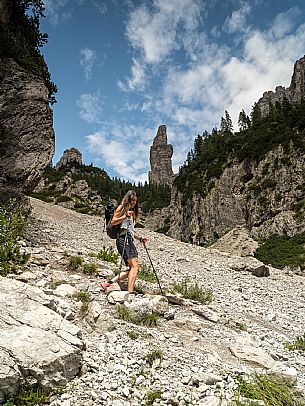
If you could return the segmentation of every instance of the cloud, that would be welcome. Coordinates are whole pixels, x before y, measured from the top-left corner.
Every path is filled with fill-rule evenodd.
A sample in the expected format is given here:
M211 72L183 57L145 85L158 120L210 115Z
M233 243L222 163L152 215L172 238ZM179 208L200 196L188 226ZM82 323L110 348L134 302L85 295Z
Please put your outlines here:
M91 1L95 8L96 7L100 14L106 14L107 10L108 10L107 5L106 3L102 2L99 0L91 0Z
M143 182L147 181L149 156L149 148L155 135L154 130L132 125L123 126L114 122L112 123L104 123L103 128L93 133L86 136L87 146L88 150L99 159L102 165L111 168L118 177L134 182Z
M149 3L146 3L135 9L130 15L126 30L127 37L132 47L140 52L145 62L152 64L160 62L169 55L172 51L180 49L182 45L184 33L195 30L198 27L200 19L200 0L177 0L174 2L166 2L162 0L153 0L148 8Z
M88 48L84 48L80 50L80 63L84 70L86 80L87 80L91 79L92 73L92 69L95 61L97 57L96 52L93 50Z
M88 94L82 94L77 102L77 104L80 108L80 117L89 123L100 123L101 121L100 117L102 111L101 106L102 102L101 102L99 93L95 93L91 94L87 93Z
M45 12L46 17L49 18L52 25L58 25L60 20L66 20L70 18L72 14L72 11L63 10L66 6L69 1L70 0L44 0Z
M170 68L163 83L163 90L162 99L155 103L156 110L165 114L169 120L178 125L187 126L192 131L201 133L205 130L211 131L214 126L218 126L225 109L231 114L236 130L239 112L244 109L249 113L254 103L262 96L264 91L274 90L277 85L289 86L294 62L305 53L305 24L300 25L294 32L290 31L294 28L297 11L293 8L276 17L268 30L262 31L255 29L249 30L242 35L238 34L242 41L238 54L234 55L234 49L230 49L226 46L211 42L206 38L204 45L204 59L201 54L197 59L192 58L192 63ZM281 21L282 30L280 33L279 22ZM197 53L196 46L193 51Z
M126 83L121 82L123 81L118 80L117 83L118 87L123 91L141 91L145 89L145 66L140 63L137 59L133 58L132 59L131 77L130 78L126 78Z
M238 10L233 11L231 15L230 16L226 18L225 22L222 28L226 32L231 34L237 32L242 32L247 30L248 28L246 23L246 19L247 17L251 12L252 8L250 4L248 3L243 2L240 9Z

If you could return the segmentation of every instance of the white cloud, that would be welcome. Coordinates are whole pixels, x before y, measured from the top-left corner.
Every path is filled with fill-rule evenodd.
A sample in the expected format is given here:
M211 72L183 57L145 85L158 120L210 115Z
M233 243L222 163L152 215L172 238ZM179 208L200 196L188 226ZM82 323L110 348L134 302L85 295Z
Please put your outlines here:
M283 37L291 32L295 25L295 21L298 16L299 16L300 12L300 11L297 7L293 7L288 10L288 11L278 14L275 19L272 27L271 28L269 33L276 39L282 38Z
M84 70L84 72L86 80L87 80L91 79L93 66L97 56L96 52L93 50L88 48L84 48L80 50L80 63Z
M247 16L251 13L252 8L250 4L248 3L243 2L240 9L238 10L233 11L231 15L227 17L223 26L223 30L231 34L237 32L241 32L246 31L248 27L247 26L246 20Z
M132 12L127 25L126 34L131 45L134 49L140 51L146 63L159 63L165 58L174 50L181 48L183 36L185 32L194 31L198 27L200 18L200 0L178 0L171 2L160 0L153 0L150 7L147 7L149 3L143 4Z
M139 91L144 90L146 81L145 80L145 68L137 59L133 58L132 59L131 78L127 78L125 83L124 84L121 80L117 82L119 88L124 91Z
M287 34L289 28L293 27L296 11L291 10L276 17L268 31L250 30L242 36L242 53L236 56L226 47L210 43L205 44L205 58L192 59L192 63L183 67L172 67L168 72L163 85L164 90L162 99L155 104L156 109L163 112L169 119L180 125L187 126L191 131L198 132L205 130L211 131L211 127L218 126L225 109L230 112L236 129L239 111L244 108L249 113L252 106L267 90L274 90L277 85L289 86L294 62L305 53L305 24L300 26L293 33ZM278 26L280 20L285 28L280 36Z
M58 25L60 20L66 20L70 18L72 14L71 10L69 11L63 11L63 10L69 1L70 0L44 0L45 12L46 17L50 19L51 24L56 25Z
M100 117L102 111L101 106L102 103L100 97L99 93L95 93L91 94L87 93L88 94L82 94L77 102L77 104L80 108L80 117L89 123L99 123L101 122Z
M117 123L109 123L103 125L103 129L86 136L88 150L99 159L103 166L107 166L113 170L115 174L121 178L134 182L143 182L147 181L149 154L149 148L155 135L152 129L129 125L125 126L118 125Z

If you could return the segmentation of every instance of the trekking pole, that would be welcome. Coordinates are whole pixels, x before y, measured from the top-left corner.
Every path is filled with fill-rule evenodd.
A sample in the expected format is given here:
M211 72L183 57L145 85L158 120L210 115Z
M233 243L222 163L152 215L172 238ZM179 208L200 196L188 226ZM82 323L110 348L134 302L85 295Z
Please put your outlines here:
M147 249L146 245L143 243L145 249L151 264L153 270L157 280L160 290L162 295L165 296L162 290L160 282L154 267L150 256Z

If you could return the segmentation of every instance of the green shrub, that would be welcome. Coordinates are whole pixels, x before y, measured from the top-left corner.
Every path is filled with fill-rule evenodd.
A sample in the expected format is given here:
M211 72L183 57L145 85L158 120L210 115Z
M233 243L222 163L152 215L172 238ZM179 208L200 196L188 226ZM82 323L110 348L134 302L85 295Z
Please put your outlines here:
M79 256L71 256L69 259L69 267L74 270L76 270L80 268L83 262L82 258Z
M83 273L90 275L95 275L97 271L97 265L95 264L84 264L83 267Z
M293 350L305 351L305 334L304 332L303 337L301 336L297 337L293 342L289 342L285 343L285 346L287 349L292 351Z
M71 201L73 199L69 196L65 195L61 195L56 199L56 203L65 202Z
M238 385L234 393L234 401L233 405L239 406L246 405L251 405L251 403L245 403L241 401L241 397L254 400L262 400L265 402L265 406L301 406L302 404L298 402L292 384L280 377L270 374L254 374L252 380L248 381L241 377L238 377Z
M23 386L25 387L20 388L19 393L18 393L12 397L9 398L4 401L3 406L32 406L37 405L44 404L49 401L49 398L48 398L43 390L39 388L31 388L27 386Z
M74 297L78 300L84 302L89 302L90 298L90 293L87 291L81 291L77 293L76 293Z
M115 252L112 246L107 246L109 247L104 246L103 247L97 255L97 258L104 261L114 263L116 264L118 260L119 256L119 254Z
M149 314L137 314L132 310L123 305L118 305L117 307L117 311L120 318L125 321L128 322L139 325L144 325L148 327L156 326L159 318L159 314L155 312L153 312Z
M155 349L157 350L153 350L147 354L143 357L146 362L152 367L153 364L155 360L159 359L162 360L163 356L163 352L159 349Z
M206 290L202 288L198 285L196 281L192 283L191 284L189 279L185 278L180 282L176 282L173 286L173 292L176 293L176 292L181 294L184 298L197 301L203 304L207 304L211 302L213 299L213 292L210 290Z
M130 339L135 340L139 338L139 332L132 330L128 331L127 330L127 334Z
M18 238L22 235L26 225L26 217L17 207L15 201L11 201L6 205L0 206L0 274L4 275L15 270L16 265L23 264L30 258L30 254L23 253L20 251L20 247L17 242Z
M152 390L148 392L147 392L145 396L145 406L152 406L156 400L161 398L162 392L161 390Z
M156 282L156 278L151 266L145 264L141 264L140 271L138 275L138 278L147 282L153 283Z
M268 239L264 240L260 244L255 253L255 257L262 262L266 264L270 264L275 267L281 269L286 266L293 267L300 267L301 269L305 269L305 233L301 233L292 237L284 236L273 236Z

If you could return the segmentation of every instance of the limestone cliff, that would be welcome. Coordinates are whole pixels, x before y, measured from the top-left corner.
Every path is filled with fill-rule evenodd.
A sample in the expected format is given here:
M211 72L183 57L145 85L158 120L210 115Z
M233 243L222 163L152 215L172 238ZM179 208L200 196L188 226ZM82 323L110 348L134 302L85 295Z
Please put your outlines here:
M286 163L287 158L281 146L271 151L258 163L254 160L236 161L225 169L221 177L215 181L215 186L205 197L195 194L187 199L185 204L185 196L174 187L172 191L170 214L171 219L169 233L172 237L186 241L203 244L215 240L237 226L245 226L250 232L251 236L263 238L276 234L283 234L292 235L305 231L304 217L305 213L304 197L305 185L305 157L303 152L294 148L292 143L289 154L289 164Z
M275 92L271 91L266 91L257 103L260 108L262 116L266 116L268 113L270 108L270 104L275 105L276 102L283 102L284 98L291 102L299 102L305 98L305 55L303 57L296 61L294 66L294 70L290 86L286 88L282 86L278 86L275 88Z
M80 165L83 165L82 159L82 155L80 151L78 149L74 148L70 148L65 150L62 156L54 168L59 169L65 166L70 163L76 163Z
M14 35L17 30L14 12L18 6L16 2L5 0L0 0L0 35L1 40L0 53L0 179L1 201L5 201L6 197L18 196L22 193L30 193L37 184L43 171L50 162L54 151L54 143L55 143L53 126L52 111L49 107L49 91L43 78L32 73L17 63L15 58L9 56L11 49L8 49L9 40L17 39ZM27 37L22 40L27 43ZM27 44L28 49L30 49L30 44Z
M149 184L157 184L170 185L172 184L174 173L173 175L172 164L171 160L173 153L173 149L172 145L167 143L167 139L166 126L161 124L158 129L156 136L150 149L150 158L151 170L149 173Z

